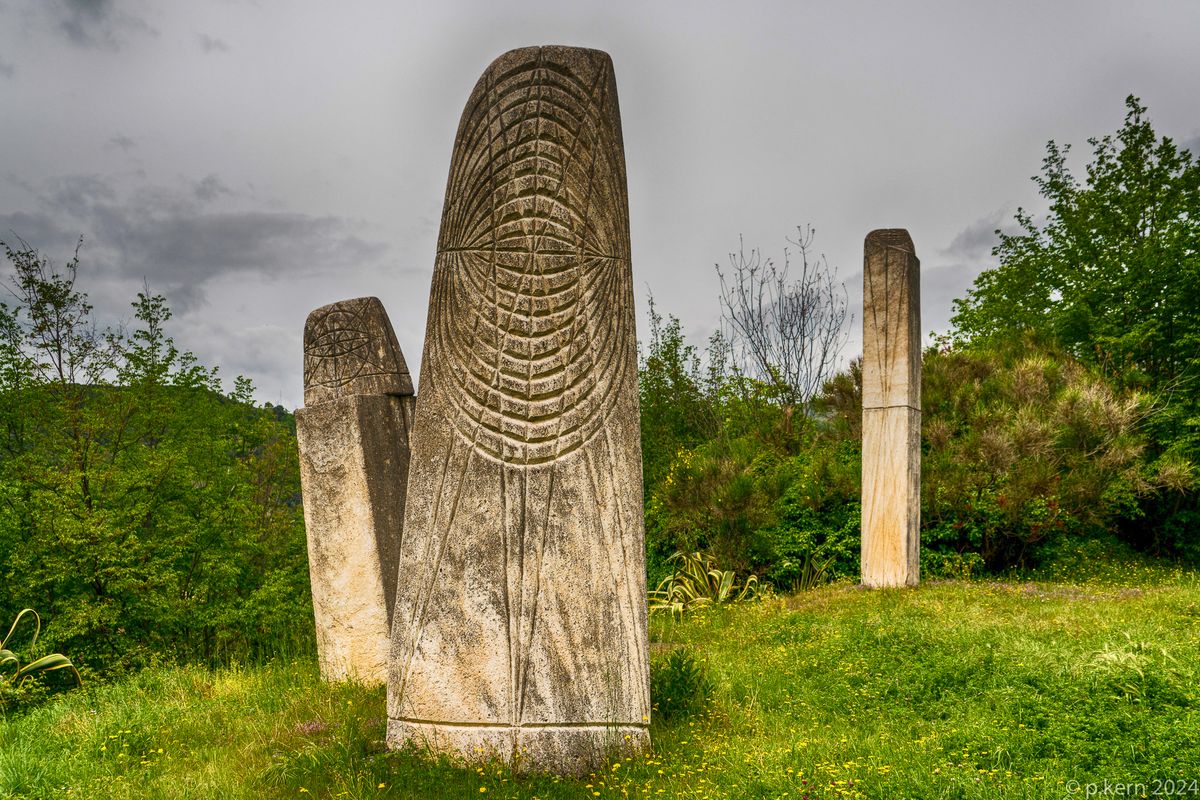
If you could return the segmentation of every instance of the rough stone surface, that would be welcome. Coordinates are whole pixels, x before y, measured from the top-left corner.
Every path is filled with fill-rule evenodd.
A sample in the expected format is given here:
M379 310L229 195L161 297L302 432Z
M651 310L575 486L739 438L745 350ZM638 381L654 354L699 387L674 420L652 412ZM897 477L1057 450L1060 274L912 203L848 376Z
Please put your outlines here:
M919 582L921 383L919 262L907 230L887 229L870 232L865 241L862 386L863 406L862 500L862 583L877 587L914 586Z
M635 751L648 746L649 694L634 304L630 265L626 178L615 83L610 57L599 51L558 47L513 50L497 59L478 82L463 113L453 153L435 267L412 446L412 459L388 692L388 743L395 748L411 741L466 758L500 758L527 769L577 773L599 766L616 751Z
M305 332L305 396L309 406L296 411L297 432L319 661L322 676L328 680L354 679L370 683L383 683L387 677L391 613L394 607L409 458L408 444L413 412L412 383L386 314L377 298L358 298L319 308L310 314Z

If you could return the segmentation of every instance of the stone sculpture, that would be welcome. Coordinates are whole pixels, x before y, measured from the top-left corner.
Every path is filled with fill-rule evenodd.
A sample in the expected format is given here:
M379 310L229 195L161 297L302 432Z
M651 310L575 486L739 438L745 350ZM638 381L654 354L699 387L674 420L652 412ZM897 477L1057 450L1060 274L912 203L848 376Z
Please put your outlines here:
M379 684L386 679L409 459L409 438L414 402L412 381L385 310L378 299L369 297L343 301L316 309L308 316L304 338L304 407L295 412L320 670L326 680L354 679Z
M485 71L465 105L453 152L434 272L416 415L388 691L388 744L395 748L413 740L440 752L506 760L518 768L578 773L599 766L616 751L635 751L648 745L649 698L637 369L625 167L612 60L604 52L564 47L533 47L506 52Z
M919 580L921 380L919 263L909 234L901 228L872 231L865 240L862 389L863 408L861 577L864 585L875 587L916 586Z

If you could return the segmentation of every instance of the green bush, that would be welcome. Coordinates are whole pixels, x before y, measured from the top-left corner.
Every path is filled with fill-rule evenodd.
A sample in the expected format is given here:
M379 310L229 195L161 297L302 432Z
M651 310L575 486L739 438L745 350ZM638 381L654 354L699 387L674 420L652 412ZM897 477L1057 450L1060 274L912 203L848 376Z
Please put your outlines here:
M858 499L861 465L859 449L848 442L817 441L815 449L805 456L793 459L793 481L774 505L776 524L766 530L770 557L764 576L777 588L799 590L832 579L857 576L859 570L861 505Z
M718 440L677 454L665 476L651 495L648 513L654 534L675 551L704 551L712 553L720 563L743 572L764 561L768 553L764 530L775 522L772 507L782 488L778 455L747 437L730 441Z
M1200 519L1186 502L1195 482L1195 468L1176 452L1155 456L1148 451L1146 425L1155 410L1150 396L1118 386L1097 370L1043 341L1028 337L951 347L947 341L923 355L922 560L928 576L959 577L1036 565L1058 539L1105 537L1127 528L1126 538L1152 552L1182 558L1200 558ZM861 374L857 362L829 382L802 425L749 381L730 378L709 398L722 424L706 442L674 451L647 495L647 540L652 587L671 574L666 560L676 551L706 551L737 572L753 572L780 589L800 589L823 580L857 577L860 545L861 439ZM1147 498L1173 512L1163 518L1146 515Z
M713 691L713 685L707 674L703 662L697 660L693 652L686 648L674 648L665 655L652 659L650 673L650 687L651 701L655 719L667 722L698 714L703 710Z
M923 547L936 551L977 552L992 570L1036 563L1038 550L1061 536L1094 537L1113 530L1119 517L1156 484L1143 456L1146 441L1138 426L1150 411L1147 396L1116 389L1095 370L1050 347L1026 340L1004 345L932 351L924 359L922 498Z
M1018 208L1013 231L997 231L996 266L981 272L965 298L955 301L954 337L973 346L994 347L989 342L1015 341L1032 333L1093 368L1116 390L1137 389L1155 400L1138 427L1145 440L1150 486L1112 487L1101 499L1102 524L1115 528L1132 544L1153 554L1200 563L1200 499L1193 468L1200 459L1200 271L1200 159L1153 129L1147 109L1135 96L1128 96L1124 125L1113 134L1088 139L1092 158L1081 171L1068 166L1069 146L1048 142L1040 174L1033 178L1049 212L1042 218ZM1108 512L1115 504L1124 504L1115 525ZM1029 509L1050 522L1053 509Z

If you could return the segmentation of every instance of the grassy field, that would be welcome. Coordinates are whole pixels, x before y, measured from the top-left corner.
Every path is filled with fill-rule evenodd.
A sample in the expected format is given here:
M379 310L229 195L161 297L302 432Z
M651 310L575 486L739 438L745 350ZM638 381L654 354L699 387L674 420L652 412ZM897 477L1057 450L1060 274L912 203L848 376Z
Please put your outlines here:
M321 685L309 660L211 671L200 668L156 668L113 684L93 684L0 723L0 797L43 798L340 798L617 798L1049 798L1113 796L1118 785L1129 795L1200 797L1200 582L1191 574L1131 566L1083 584L1060 582L930 582L913 591L866 591L844 584L695 614L680 623L655 618L651 631L658 653L686 647L702 666L713 689L701 712L653 723L654 752L644 758L616 762L584 780L513 776L500 767L465 768L383 749L385 702L383 688Z

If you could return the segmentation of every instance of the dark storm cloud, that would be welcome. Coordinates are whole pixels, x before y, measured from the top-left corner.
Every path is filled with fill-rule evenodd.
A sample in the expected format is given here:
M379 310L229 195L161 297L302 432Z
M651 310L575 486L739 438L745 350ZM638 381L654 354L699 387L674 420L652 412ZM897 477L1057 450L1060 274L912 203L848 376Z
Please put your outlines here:
M121 270L128 275L153 274L173 284L201 283L224 273L256 272L277 277L325 272L379 258L384 247L362 239L350 233L344 220L330 216L317 217L294 213L263 212L145 215L126 209L108 209L107 224L121 250L128 257Z
M166 296L170 308L176 313L181 315L203 307L207 304L207 295L202 286L194 284L176 284L161 290L157 285L150 285L147 277L146 282L149 286L151 293L158 293Z
M57 29L73 44L80 47L92 47L116 50L121 48L125 34L146 34L157 35L157 31L141 18L118 9L116 0L58 0L46 6L54 14Z
M116 201L116 192L109 180L97 175L73 175L50 180L41 198L43 203L53 209L76 219L84 219L96 209Z
M185 311L203 304L205 284L227 275L276 279L303 275L332 274L378 260L386 250L386 245L357 236L354 222L336 216L256 210L243 211L214 208L217 202L235 195L216 175L210 175L184 189L148 187L128 197L117 191L112 180L96 174L55 178L39 194L41 210L0 215L0 231L11 231L48 253L60 254L82 233L86 235L85 255L96 271L113 279L148 279L154 290L166 293L177 311Z
M213 37L202 33L197 36L199 44L203 52L207 53L224 52L228 52L230 48L228 44L219 38Z

